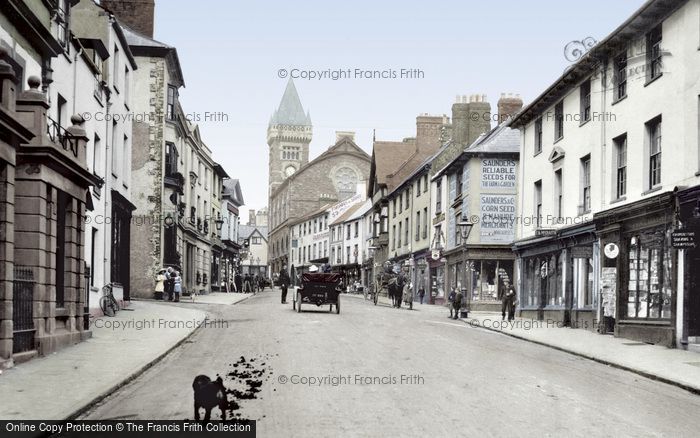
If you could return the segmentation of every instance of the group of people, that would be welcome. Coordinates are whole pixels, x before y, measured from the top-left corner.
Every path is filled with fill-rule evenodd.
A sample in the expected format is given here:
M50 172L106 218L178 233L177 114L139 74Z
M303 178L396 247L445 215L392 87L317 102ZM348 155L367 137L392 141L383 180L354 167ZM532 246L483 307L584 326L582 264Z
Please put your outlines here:
M509 280L504 280L504 288L502 289L500 298L502 303L501 307L502 315L502 319L505 320L507 315L508 321L514 320L516 301L516 293L515 289L511 284ZM460 310L462 305L463 295L461 292L453 288L448 297L448 302L447 304L450 311L450 318L454 319L458 319Z
M264 290L265 286L265 278L258 274L254 274L247 273L243 275L242 282L242 288L241 292L246 293L253 293L258 292Z
M168 267L167 269L161 269L156 277L155 294L156 299L161 300L165 300L179 302L182 291L182 278L180 273L172 267Z

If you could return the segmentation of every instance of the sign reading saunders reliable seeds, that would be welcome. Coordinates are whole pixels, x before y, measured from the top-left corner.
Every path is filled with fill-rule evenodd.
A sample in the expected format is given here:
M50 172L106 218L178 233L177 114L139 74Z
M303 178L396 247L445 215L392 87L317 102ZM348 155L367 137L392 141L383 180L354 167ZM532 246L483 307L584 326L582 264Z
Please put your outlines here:
M516 189L516 161L511 159L482 159L481 180L481 189L507 188Z

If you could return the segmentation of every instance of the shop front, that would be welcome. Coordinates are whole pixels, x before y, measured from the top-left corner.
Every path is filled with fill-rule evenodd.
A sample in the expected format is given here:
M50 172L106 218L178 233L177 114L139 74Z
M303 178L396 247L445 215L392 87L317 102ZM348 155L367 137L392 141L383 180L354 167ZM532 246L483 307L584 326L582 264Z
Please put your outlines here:
M683 288L678 291L678 300L682 305L683 310L681 321L682 326L681 333L677 334L678 344L681 348L688 349L688 345L695 346L694 351L700 351L700 218L700 185L688 189L680 190L677 194L677 203L681 224L672 237L674 246L679 249L678 261L679 269L679 276L682 269Z
M544 321L550 326L579 328L594 331L598 328L596 288L597 284L598 243L593 223L555 231L549 235L516 242L514 246L520 273L520 283L516 287L518 291L519 313L521 317Z
M672 191L594 215L604 252L603 273L604 279L602 292L609 291L612 286L616 289L615 303L611 306L607 298L602 309L611 315L610 307L614 308L614 320L605 330L612 330L615 335L637 341L673 347L676 343L676 301L677 267L676 252L671 245L674 215L674 197ZM611 321L608 314L606 321Z
M505 283L514 281L514 262L515 256L510 248L483 246L469 246L466 255L467 263L465 267L467 274L466 289L471 290L470 307L471 311L501 311L501 298L505 290Z
M426 290L429 304L445 304L448 295L446 292L446 263L447 259L442 256L442 251L438 249L431 250L431 255L428 259L429 290Z
M418 251L413 254L413 263L411 275L411 279L414 290L414 301L419 302L421 301L420 296L420 290L424 291L423 305L430 302L430 292L428 287L430 283L429 268L430 252L426 250L422 251Z

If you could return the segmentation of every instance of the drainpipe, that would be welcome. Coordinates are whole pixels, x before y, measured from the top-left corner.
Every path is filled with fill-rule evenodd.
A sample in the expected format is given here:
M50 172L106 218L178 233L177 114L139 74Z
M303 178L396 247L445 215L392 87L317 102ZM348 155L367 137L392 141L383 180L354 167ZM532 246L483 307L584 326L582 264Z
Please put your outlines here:
M607 193L606 186L609 182L606 177L607 155L607 144L606 140L607 130L607 92L606 88L607 80L608 60L606 56L601 67L601 86L602 90L601 95L601 110L603 114L601 126L601 179L602 183L601 198L601 210L607 205ZM597 259L594 263L594 291L600 291L600 280L602 267L601 258L605 256L600 252L601 244L599 237L598 240L598 251L593 255ZM595 300L597 321L602 321L603 317L600 299L600 293L594 293L593 296ZM620 273L618 272L618 280Z
M110 247L108 235L110 236L108 230L111 225L111 220L106 220L109 211L111 195L110 188L111 170L110 159L112 154L111 150L114 146L112 143L114 136L113 131L110 136L110 109L112 105L110 93L106 93L106 97L105 132L105 155L104 160L105 164L104 175L105 180L103 196L104 200L103 243L103 276L105 283L111 282L111 272L109 275L109 282L107 281L108 275L109 262L111 255L108 257L107 252Z
M72 107L72 111L71 116L76 114L76 107L77 85L77 60L81 55L83 51L82 46L76 53L74 57L73 68L73 78Z

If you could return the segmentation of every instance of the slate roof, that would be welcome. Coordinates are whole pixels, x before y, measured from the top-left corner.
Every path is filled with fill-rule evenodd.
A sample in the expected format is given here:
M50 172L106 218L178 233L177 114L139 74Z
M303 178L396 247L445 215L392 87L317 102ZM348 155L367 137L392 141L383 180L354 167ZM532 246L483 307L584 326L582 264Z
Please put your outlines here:
M305 126L311 126L311 121L309 113L305 113L295 86L293 81L290 77L278 108L273 114L270 120L270 125L282 125Z
M244 205L244 202L240 186L239 179L223 179L223 197L229 196L233 202L238 204L238 206Z
M519 153L520 145L520 131L517 129L510 128L510 121L505 121L487 133L482 135L471 145L465 149L465 152L478 153Z
M239 225L239 239L245 239L249 238L254 234L256 230L267 240L268 236L268 226L259 226Z
M184 87L184 78L176 48L144 35L130 28L120 21L119 23L122 28L124 36L133 54L138 56L139 55L155 53L164 54L172 63L171 74L173 83Z

